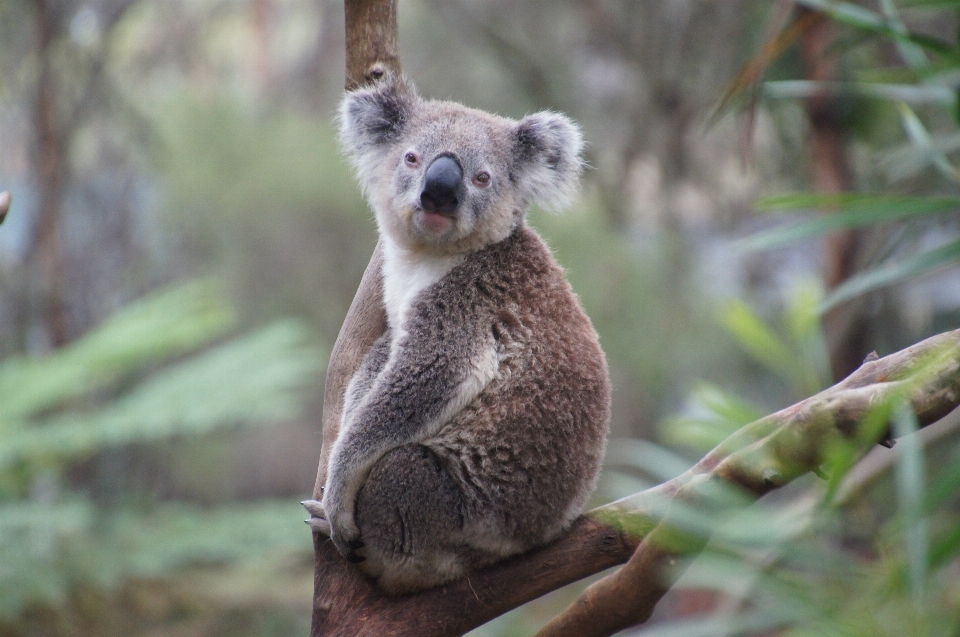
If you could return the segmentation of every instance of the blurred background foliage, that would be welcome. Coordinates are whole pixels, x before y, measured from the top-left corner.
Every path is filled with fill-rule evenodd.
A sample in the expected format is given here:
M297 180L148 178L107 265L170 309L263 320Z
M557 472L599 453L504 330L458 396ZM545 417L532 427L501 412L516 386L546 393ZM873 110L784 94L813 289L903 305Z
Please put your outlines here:
M312 546L297 503L312 490L319 452L322 367L376 240L371 216L337 147L332 121L343 83L343 6L336 0L0 0L0 189L14 192L14 207L0 231L0 635L307 635L311 605ZM575 209L556 216L533 210L531 220L552 245L601 335L615 380L613 437L597 504L671 477L738 426L826 387L874 350L885 354L960 323L957 173L960 3L946 0L728 0L713 2L400 0L403 67L423 93L517 117L545 107L566 111L584 126L590 167ZM842 456L825 470L833 490L811 477L724 521L691 511L689 532L722 529L639 635L957 635L960 621L957 418L848 469ZM530 635L582 588L574 585L477 629L476 636ZM896 426L910 431L910 414L900 414Z

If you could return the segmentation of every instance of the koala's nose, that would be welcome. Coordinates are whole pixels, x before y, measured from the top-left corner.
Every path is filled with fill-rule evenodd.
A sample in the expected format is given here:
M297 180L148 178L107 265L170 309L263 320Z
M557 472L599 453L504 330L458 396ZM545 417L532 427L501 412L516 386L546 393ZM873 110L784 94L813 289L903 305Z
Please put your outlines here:
M421 204L424 210L431 212L439 212L450 214L455 210L459 202L458 197L459 187L463 177L463 173L459 164L454 158L447 156L439 156L427 167L424 185L421 195Z

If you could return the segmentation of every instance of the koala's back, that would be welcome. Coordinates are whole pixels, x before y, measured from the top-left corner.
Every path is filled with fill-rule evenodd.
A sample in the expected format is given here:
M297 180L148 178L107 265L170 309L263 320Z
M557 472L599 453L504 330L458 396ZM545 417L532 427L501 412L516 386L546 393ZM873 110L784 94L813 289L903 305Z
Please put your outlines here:
M417 322L408 327L410 337L429 340L432 329L475 329L475 339L485 332L496 342L497 369L492 381L435 436L422 443L436 454L462 494L463 531L471 545L499 556L520 552L551 540L577 515L594 487L602 459L609 416L610 391L606 363L595 331L546 245L533 230L521 223L507 239L473 254L416 300Z

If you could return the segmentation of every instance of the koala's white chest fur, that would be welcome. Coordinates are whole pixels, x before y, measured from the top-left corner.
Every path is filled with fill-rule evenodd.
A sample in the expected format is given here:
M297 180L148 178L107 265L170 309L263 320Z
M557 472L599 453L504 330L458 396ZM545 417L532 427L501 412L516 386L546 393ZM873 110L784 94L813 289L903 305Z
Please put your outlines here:
M384 236L383 246L384 250L383 278L384 282L384 299L389 325L392 331L395 344L403 334L405 321L413 301L420 292L440 280L464 259L464 255L438 256L412 251L399 246L388 236Z

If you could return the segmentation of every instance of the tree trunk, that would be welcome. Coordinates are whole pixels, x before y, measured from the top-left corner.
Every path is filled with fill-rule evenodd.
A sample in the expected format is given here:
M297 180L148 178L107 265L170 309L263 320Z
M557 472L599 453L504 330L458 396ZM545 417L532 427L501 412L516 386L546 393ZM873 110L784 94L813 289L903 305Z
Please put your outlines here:
M39 69L33 112L35 185L38 203L34 236L28 252L28 275L31 279L31 285L39 289L40 306L33 320L40 323L45 333L48 347L57 348L66 343L68 338L67 324L63 296L64 261L59 235L60 229L62 196L68 177L66 137L58 113L58 86L53 67L53 48L62 30L62 20L56 3L49 0L33 0L37 13L36 32Z
M326 481L327 465L332 447L338 433L344 393L350 378L357 370L364 356L376 339L386 331L387 319L383 299L381 270L382 262L381 248L378 242L333 349L327 371L322 418L322 449L313 495L314 499L322 499L322 488ZM400 75L401 71L398 45L397 0L345 0L346 56L346 89L351 90L374 82L388 73ZM314 533L315 567L314 607L311 632L312 637L327 635L359 635L341 621L340 614L347 608L363 607L364 603L376 596L376 591L362 575L339 555L328 539Z
M834 194L852 191L853 179L847 149L847 127L842 96L826 91L807 100L805 106L812 130L811 148L813 189L818 193ZM844 378L856 369L869 351L869 323L864 315L862 301L858 299L838 305L823 316L823 326L830 354L831 369L834 382ZM805 79L825 83L836 79L839 74L835 62L829 54L829 47L834 43L834 25L827 17L810 9L800 8L800 19L811 15L810 26L804 30L800 43L801 56L805 69ZM826 239L826 256L822 277L827 290L834 289L854 274L857 267L863 239L861 231L850 229L835 233Z
M844 381L808 399L747 426L730 437L686 473L662 485L595 510L577 519L570 530L551 545L491 566L445 586L402 597L387 597L338 553L328 539L315 534L315 588L312 637L451 637L460 635L524 603L574 581L629 560L627 567L593 585L577 602L544 629L543 635L576 637L607 635L645 620L671 584L658 578L677 557L654 540L669 529L670 517L653 513L663 498L699 503L704 486L718 480L735 484L758 497L818 468L831 442L841 435L864 452L873 444L856 435L860 418L880 402L903 398L910 402L921 426L933 423L960 404L960 330L935 337L901 352L867 363ZM387 328L382 296L381 255L378 243L335 344L327 374L323 415L323 444L313 498L321 499L331 447L338 433L344 389L371 345ZM388 73L400 73L397 43L396 0L346 0L347 56L347 89L365 85ZM929 361L932 352L939 352L936 368L917 373L918 361Z

